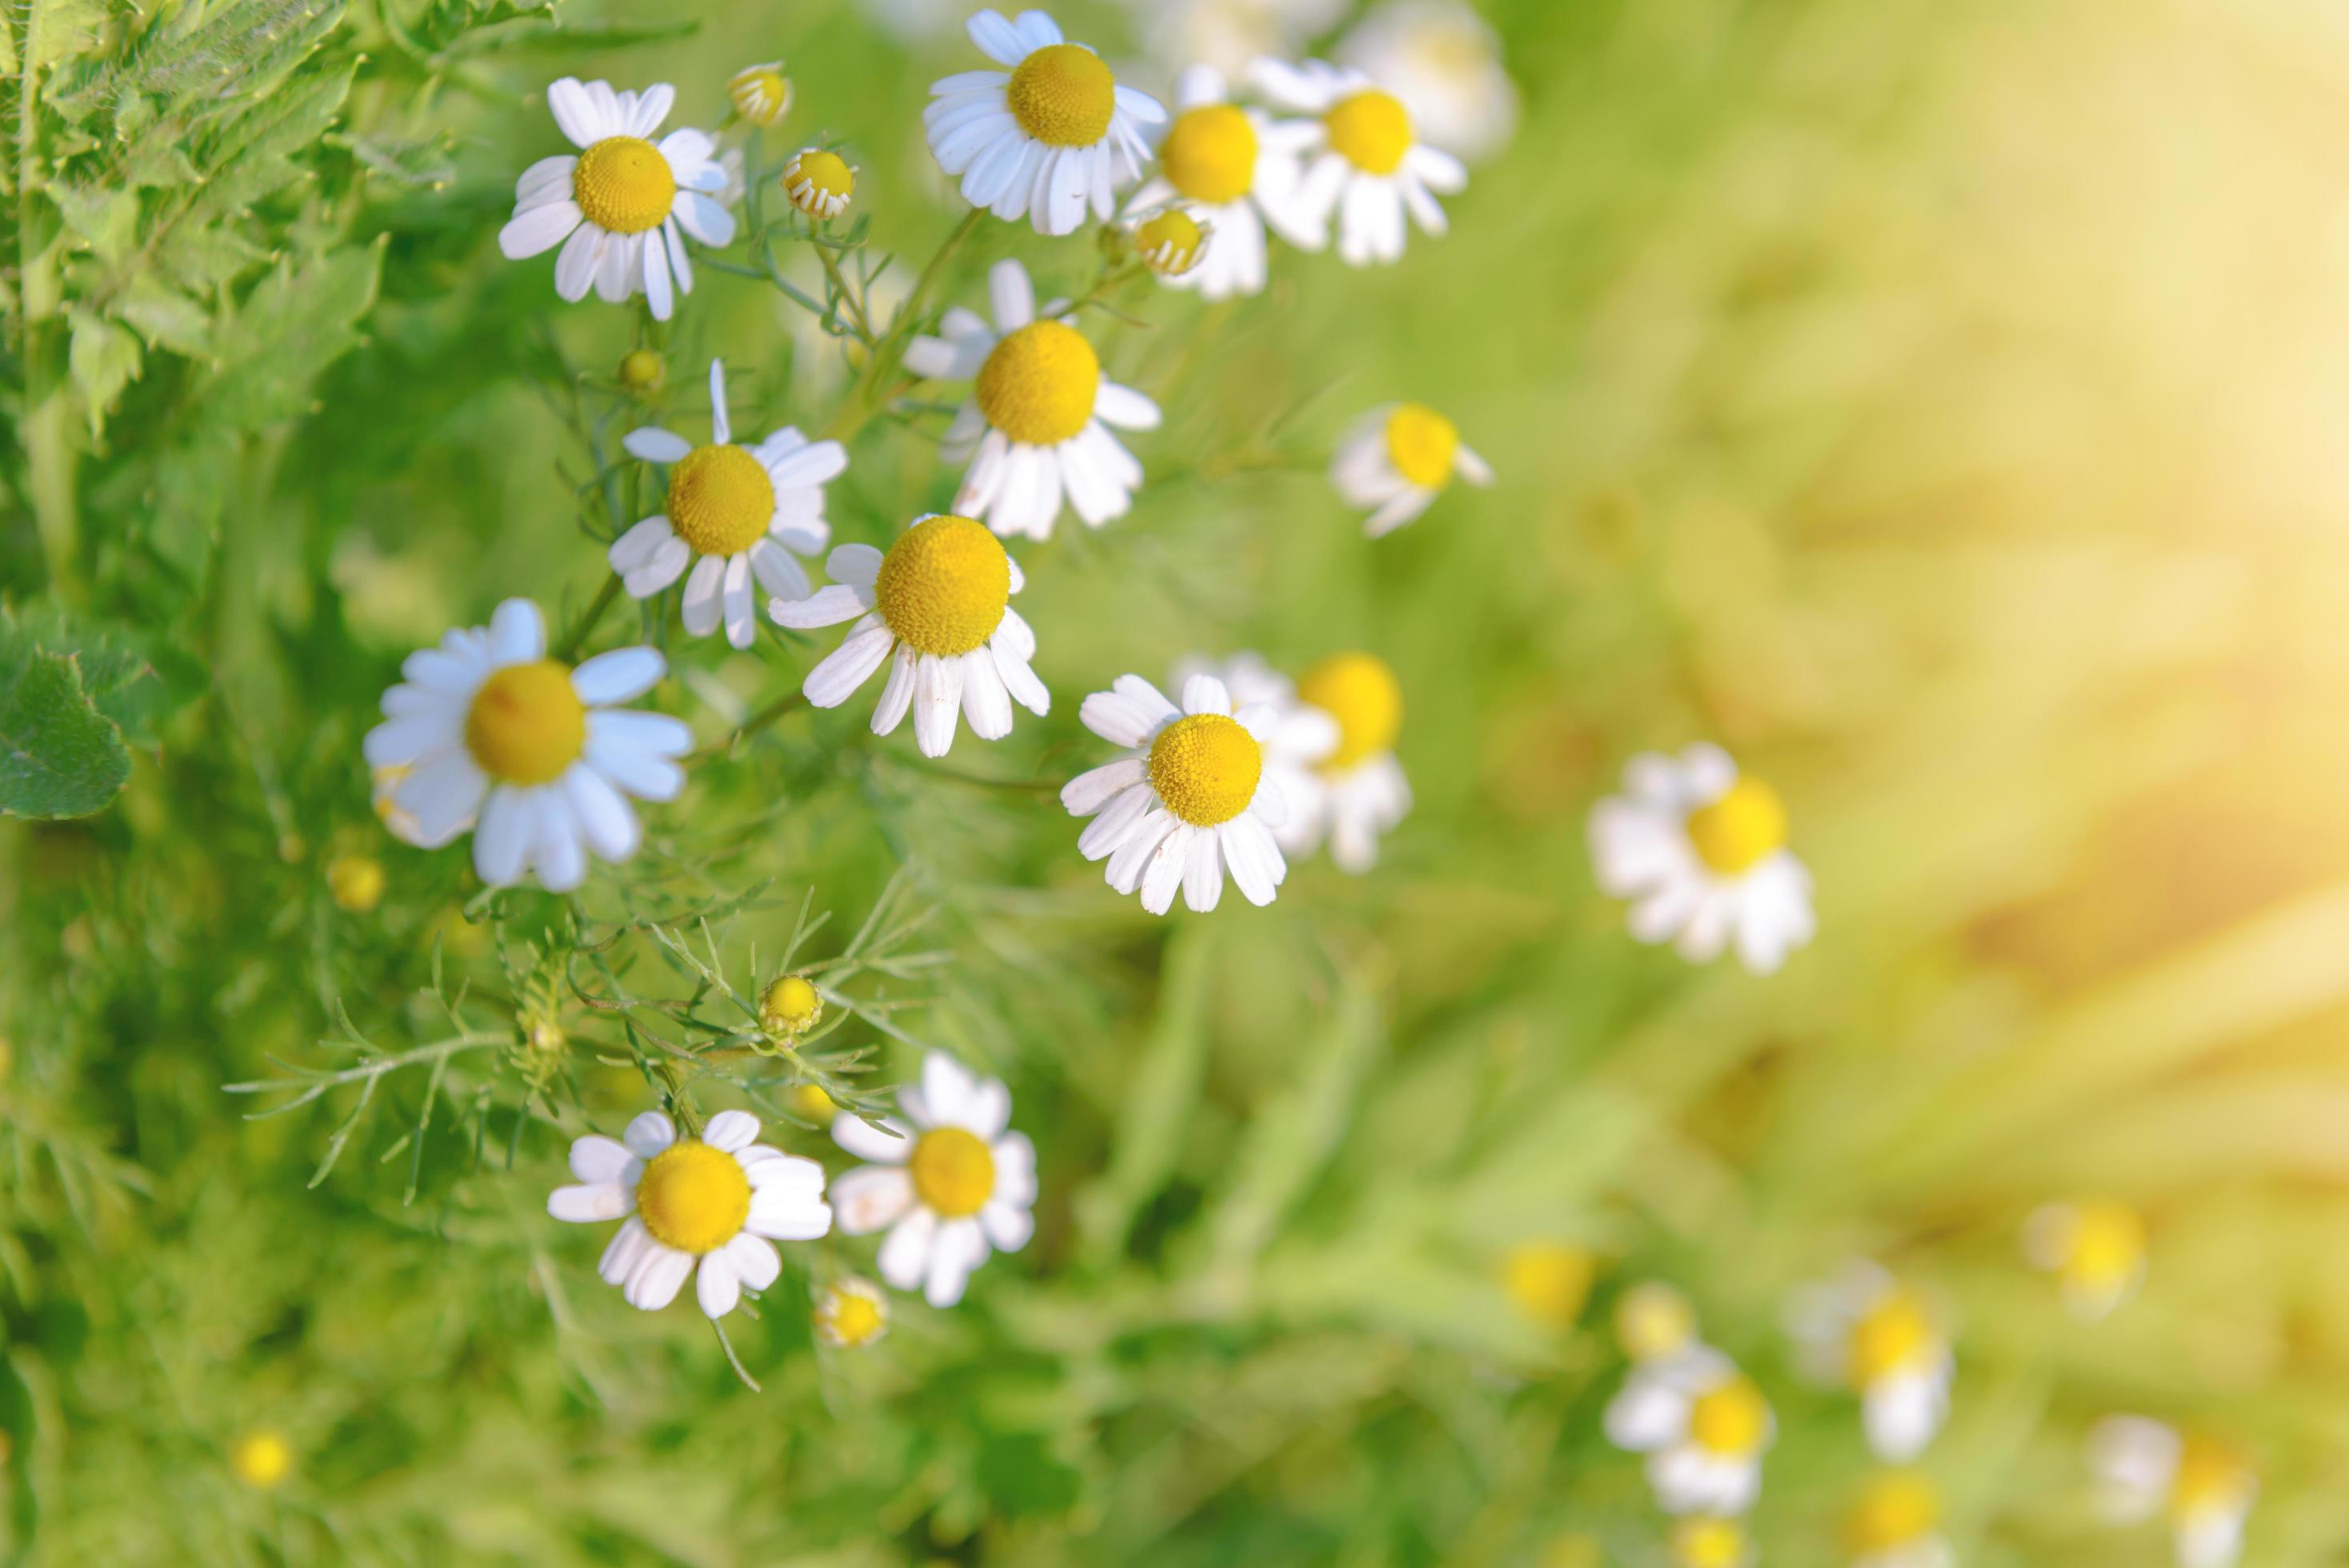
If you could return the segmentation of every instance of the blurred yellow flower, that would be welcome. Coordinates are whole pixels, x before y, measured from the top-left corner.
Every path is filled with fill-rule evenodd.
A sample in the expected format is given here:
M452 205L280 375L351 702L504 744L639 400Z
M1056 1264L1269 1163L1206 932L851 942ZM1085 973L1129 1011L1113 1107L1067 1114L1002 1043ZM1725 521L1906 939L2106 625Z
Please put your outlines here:
M1938 1313L1921 1295L1873 1264L1855 1259L1836 1277L1795 1293L1788 1321L1807 1372L1821 1384L1848 1387L1861 1396L1868 1439L1878 1458L1905 1464L1924 1450L1947 1415L1953 1367L1951 1351Z
M1927 1477L1910 1470L1891 1470L1873 1478L1847 1513L1844 1526L1845 1539L1857 1568L1940 1568L1951 1561L1951 1546L1937 1533L1941 1513L1940 1492Z
M2023 1242L2026 1255L2034 1265L2058 1276L2065 1304L2077 1316L2091 1320L2105 1317L2134 1294L2143 1280L2147 1262L2144 1222L2133 1208L2109 1200L2089 1199L2045 1205L2033 1213L2025 1223Z
M232 1471L245 1485L258 1491L273 1490L285 1480L293 1468L294 1455L288 1441L276 1431L264 1429L243 1434L233 1445L229 1456Z
M1206 255L1209 234L1191 213L1179 208L1169 208L1136 226L1132 236L1135 253L1150 271L1170 278L1191 272Z
M1670 1542L1674 1568L1744 1568L1753 1561L1754 1553L1743 1526L1735 1519L1707 1516L1682 1520L1675 1526Z
M748 67L737 72L728 82L728 95L736 111L744 120L761 128L771 128L780 122L788 112L794 97L792 81L782 74L782 61L772 61Z
M2142 1416L2109 1417L2096 1425L2089 1438L2090 1465L2097 1481L2099 1503L2108 1522L2128 1525L2165 1517L2171 1527L2177 1559L2182 1568L2230 1568L2240 1557L2242 1532L2260 1483L2247 1459L2232 1447L2203 1433L2183 1434L2167 1424Z
M1692 1345L1674 1355L1638 1365L1604 1413L1609 1439L1620 1449L1647 1456L1646 1472L1661 1508L1673 1514L1740 1514L1751 1507L1760 1493L1762 1456L1775 1439L1775 1418L1758 1387L1723 1355L1707 1346Z
M1643 1282L1627 1290L1617 1302L1613 1319L1617 1340L1624 1355L1634 1363L1651 1362L1675 1354L1693 1343L1696 1331L1695 1313L1686 1297L1672 1286L1660 1282Z
M855 1349L875 1343L886 1335L891 1313L886 1300L878 1287L860 1278L849 1277L841 1280L820 1295L812 1315L815 1330L828 1344L840 1348Z
M656 392L664 385L666 378L666 362L661 354L650 348L638 348L623 356L617 368L617 379L624 387L639 395Z
M380 861L363 854L346 854L336 857L326 867L326 878L332 899L345 912L361 915L377 908L386 889L386 872Z
M1572 1326L1578 1317L1588 1294L1595 1264L1587 1250L1560 1243L1537 1241L1521 1243L1510 1249L1502 1261L1503 1286L1515 1306L1527 1319L1545 1327L1562 1330Z
M825 1003L814 985L802 975L786 975L776 979L769 986L761 999L761 1023L770 1035L792 1040L803 1037L822 1021Z
M838 1108L832 1097L819 1085L809 1082L793 1087L787 1098L787 1105L792 1114L817 1126L828 1128Z
M1356 423L1341 439L1329 472L1332 483L1348 505L1369 510L1364 530L1370 537L1379 538L1416 520L1456 478L1480 487L1489 486L1495 476L1482 456L1461 440L1457 428L1449 418L1423 404L1409 402L1376 407Z

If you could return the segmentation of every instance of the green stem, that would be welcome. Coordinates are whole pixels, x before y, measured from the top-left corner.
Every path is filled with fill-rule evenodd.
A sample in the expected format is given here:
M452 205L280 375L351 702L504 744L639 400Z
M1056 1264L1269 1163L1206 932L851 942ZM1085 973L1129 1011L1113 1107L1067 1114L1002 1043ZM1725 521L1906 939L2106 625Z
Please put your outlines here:
M605 612L618 595L622 585L622 577L616 572L606 577L594 600L589 603L553 653L554 658L567 663L575 660L576 655Z
M865 370L824 433L828 438L847 442L877 413L886 401L885 388L889 387L902 361L905 346L924 317L929 297L947 264L985 217L987 210L974 207L954 229L921 273L913 290L887 332L871 353Z
M48 0L29 0L19 41L20 65L16 186L19 256L18 304L23 318L24 419L18 434L26 453L29 492L53 592L68 603L80 603L75 468L78 455L69 399L55 371L58 349L53 326L63 300L51 247L43 242L38 207L39 174L38 67Z
M795 690L777 699L746 719L723 746L705 748L705 754L730 753L747 738L790 712L807 704L803 692Z

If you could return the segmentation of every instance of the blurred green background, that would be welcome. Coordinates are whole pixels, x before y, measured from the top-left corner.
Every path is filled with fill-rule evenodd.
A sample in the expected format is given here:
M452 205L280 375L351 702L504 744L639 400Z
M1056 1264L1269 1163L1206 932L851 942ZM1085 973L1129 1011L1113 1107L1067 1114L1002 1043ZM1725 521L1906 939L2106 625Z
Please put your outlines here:
M957 215L918 136L928 81L977 65L953 7L806 2L535 12L511 5L35 1L8 18L10 442L0 587L17 615L71 613L153 668L122 798L82 821L0 820L0 1559L30 1563L1664 1563L1645 1481L1598 1427L1620 1373L1604 1312L1624 1284L1669 1277L1770 1392L1782 1425L1754 1525L1765 1563L1840 1562L1837 1521L1868 1469L1851 1403L1795 1381L1778 1326L1785 1290L1865 1252L1944 1293L1959 1313L1955 1413L1928 1459L1966 1563L2116 1568L2168 1551L2092 1516L2082 1434L2116 1408L2203 1423L2245 1449L2265 1479L2246 1561L2282 1567L2348 1561L2348 839L2349 16L2317 0L1494 0L1522 124L1399 267L1370 273L1277 249L1269 293L1226 308L1139 291L1143 326L1091 319L1108 372L1165 406L1133 516L1019 551L1053 716L934 767L863 733L867 704L787 717L647 814L664 898L771 892L721 932L738 974L781 946L810 887L833 954L898 868L952 957L897 1023L1006 1078L1041 1160L1039 1236L944 1314L901 1296L890 1338L854 1356L810 1343L804 1273L871 1272L870 1241L806 1246L737 1343L765 1393L741 1388L690 1305L639 1315L593 1275L602 1239L544 1216L568 1139L648 1102L609 1023L530 978L525 944L565 941L559 901L513 893L481 924L464 851L407 850L374 820L358 742L404 653L519 593L567 620L604 580L568 398L636 342L631 312L554 299L550 264L497 256L514 174L560 144L538 95L560 74L678 85L678 123L716 124L733 69L781 55L800 96L773 148L843 139L875 244L919 266ZM1416 809L1368 878L1300 864L1272 907L1154 920L1102 887L1048 785L1099 759L1076 706L1117 674L1250 647L1289 667L1357 646L1398 669ZM1713 738L1781 788L1819 889L1821 938L1770 982L1635 947L1589 880L1583 819L1632 751ZM709 356L729 359L738 428L824 424L854 368L775 290L708 268L668 336L669 418L693 431ZM388 1075L323 1182L308 1184L357 1090L260 1122L222 1085L324 1064L347 1027L388 1051L445 1037L435 965L477 1024L558 1018L559 1082L525 1104L523 1051L455 1057L419 1155L419 1072ZM1366 407L1406 397L1444 408L1500 475L1373 546L1321 476L1335 436ZM2137 1204L2151 1227L2148 1285L2108 1322L2073 1324L2015 1243L2033 1206L2085 1192ZM829 500L836 540L880 541L954 490L920 414L864 428ZM662 703L718 741L829 647L767 631L752 655L680 640ZM1201 4L1055 10L1151 91L1214 31ZM1592 1305L1571 1328L1530 1320L1499 1286L1501 1259L1527 1240L1569 1242L1599 1260ZM1019 254L1050 293L1082 290L1097 253L988 222L938 300L976 304L988 259ZM170 83L137 75L142 51L213 26L221 37ZM380 862L380 903L340 908L325 871L340 855ZM230 1461L251 1433L282 1435L291 1471L257 1489ZM1342 38L1354 12L1335 5L1294 27L1300 53ZM636 936L637 979L683 994Z

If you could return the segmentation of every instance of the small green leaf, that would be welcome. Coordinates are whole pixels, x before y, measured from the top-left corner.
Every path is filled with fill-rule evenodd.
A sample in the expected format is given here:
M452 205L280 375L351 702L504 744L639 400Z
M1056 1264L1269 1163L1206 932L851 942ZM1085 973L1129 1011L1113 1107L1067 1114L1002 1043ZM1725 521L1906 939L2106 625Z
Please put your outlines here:
M138 338L127 329L91 312L76 310L72 314L72 331L69 361L73 382L81 395L91 435L98 436L125 386L140 373L144 357Z
M142 273L129 284L116 308L119 317L156 345L183 355L200 356L209 352L212 321L209 312L150 274Z
M83 686L78 663L70 655L28 647L0 659L0 812L38 819L85 817L105 807L127 782L130 759L119 731L95 707Z
M83 187L57 181L47 188L47 194L57 207L68 230L88 243L97 260L110 266L128 253L136 237L140 201L135 191L119 187Z
M37 605L13 612L0 606L0 661L25 657L36 650L69 655L78 665L83 689L98 711L120 728L129 744L152 749L159 742L158 728L179 702L134 634L121 626L67 615L57 607Z

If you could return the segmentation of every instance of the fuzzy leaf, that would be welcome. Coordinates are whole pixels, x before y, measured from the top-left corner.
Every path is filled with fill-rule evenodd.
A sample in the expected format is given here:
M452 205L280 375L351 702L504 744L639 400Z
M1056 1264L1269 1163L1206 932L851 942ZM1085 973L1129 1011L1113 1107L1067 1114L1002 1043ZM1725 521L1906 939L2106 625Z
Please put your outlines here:
M115 307L119 318L145 335L150 343L183 355L193 356L208 353L212 318L203 308L151 275L142 273L132 280Z
M0 812L42 820L87 816L105 807L127 782L130 758L120 734L91 702L74 657L27 645L0 658Z
M81 395L91 435L97 436L125 386L140 372L143 356L138 338L130 331L93 313L78 310L73 313L69 361L73 382Z
M0 659L24 658L37 650L72 656L78 668L83 691L98 712L118 727L131 745L150 748L157 745L159 726L177 705L177 699L133 634L119 625L69 616L54 606L36 606L16 613L0 607Z
M100 262L111 265L128 253L136 237L140 201L134 191L119 188L78 186L57 181L46 191L58 209L68 230L88 242L93 255Z

